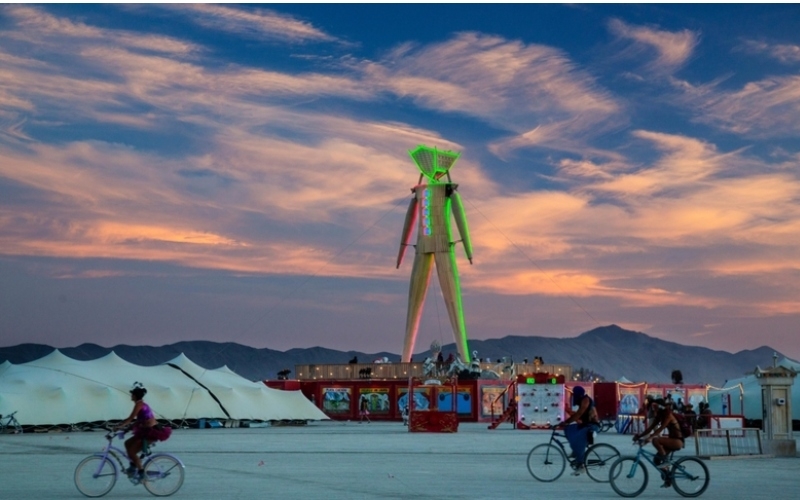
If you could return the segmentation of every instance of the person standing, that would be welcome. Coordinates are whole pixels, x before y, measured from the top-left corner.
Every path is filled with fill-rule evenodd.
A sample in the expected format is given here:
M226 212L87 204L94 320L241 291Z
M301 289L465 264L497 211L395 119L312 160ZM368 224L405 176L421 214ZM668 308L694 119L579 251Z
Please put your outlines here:
M360 409L359 413L360 415L360 419L359 423L363 423L366 418L367 423L370 423L369 415L368 402L367 398L362 396L360 403Z

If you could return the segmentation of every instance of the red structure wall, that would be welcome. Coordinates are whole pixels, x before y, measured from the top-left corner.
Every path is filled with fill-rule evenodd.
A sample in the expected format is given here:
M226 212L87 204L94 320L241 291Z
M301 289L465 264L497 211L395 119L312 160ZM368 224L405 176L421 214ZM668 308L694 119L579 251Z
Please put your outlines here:
M360 398L367 398L371 420L402 421L402 405L408 402L408 380L349 380L324 380L302 381L293 380L265 381L266 386L287 390L301 390L303 394L333 420L357 420ZM471 422L491 422L502 414L518 393L513 382L496 380L463 380L458 382L454 400L450 386L426 385L415 386L414 393L417 409L423 411L427 409L451 412L455 408L458 421ZM707 400L706 387L701 385L649 384L644 382L627 384L614 382L565 382L564 398L569 398L575 385L581 385L594 400L601 419L614 419L619 414L630 415L639 414L646 395L662 398L670 393L676 402L679 396L684 402L692 402L696 410L700 400ZM544 384L548 380L536 381ZM563 384L563 377L557 381ZM544 377L548 374L537 374Z

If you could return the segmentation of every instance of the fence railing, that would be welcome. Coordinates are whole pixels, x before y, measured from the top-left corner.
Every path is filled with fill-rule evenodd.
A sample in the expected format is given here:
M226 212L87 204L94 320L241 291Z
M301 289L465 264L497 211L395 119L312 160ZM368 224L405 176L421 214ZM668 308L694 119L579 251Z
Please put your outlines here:
M419 362L409 363L401 363L366 363L344 364L317 364L295 365L294 379L301 380L392 379L406 379L410 376L420 378L425 376L423 363ZM513 374L549 373L559 375L564 375L566 380L570 380L572 376L572 369L570 365L550 364L514 363L514 370L504 370L501 363L484 363L480 364L482 370L488 370L497 373L501 380L509 380Z
M506 409L503 406L504 397L507 400L506 405L510 404L511 401L515 400L516 394L515 385L512 381L491 403L491 419L492 423L495 427L500 424L496 419L504 414ZM501 415L496 415L495 410L496 408ZM516 425L516 422L511 424Z
M720 428L716 429L700 429L696 431L694 438L697 456L727 456L750 455L759 455L763 454L761 435L761 430L756 428Z

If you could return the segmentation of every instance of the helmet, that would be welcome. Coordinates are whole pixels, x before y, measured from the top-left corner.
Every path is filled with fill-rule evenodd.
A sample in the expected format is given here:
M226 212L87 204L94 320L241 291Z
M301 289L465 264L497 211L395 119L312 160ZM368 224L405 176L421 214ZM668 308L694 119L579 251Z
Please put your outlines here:
M573 395L572 397L573 405L579 405L581 400L585 395L586 394L585 389L581 386L577 386L573 388Z

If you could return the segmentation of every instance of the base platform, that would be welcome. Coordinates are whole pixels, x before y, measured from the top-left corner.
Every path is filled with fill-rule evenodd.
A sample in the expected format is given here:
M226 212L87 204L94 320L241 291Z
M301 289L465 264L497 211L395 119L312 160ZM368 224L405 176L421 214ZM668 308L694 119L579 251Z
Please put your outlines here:
M411 411L409 415L409 432L426 432L453 433L457 432L459 423L457 414L456 412L438 411L426 410L428 411Z

